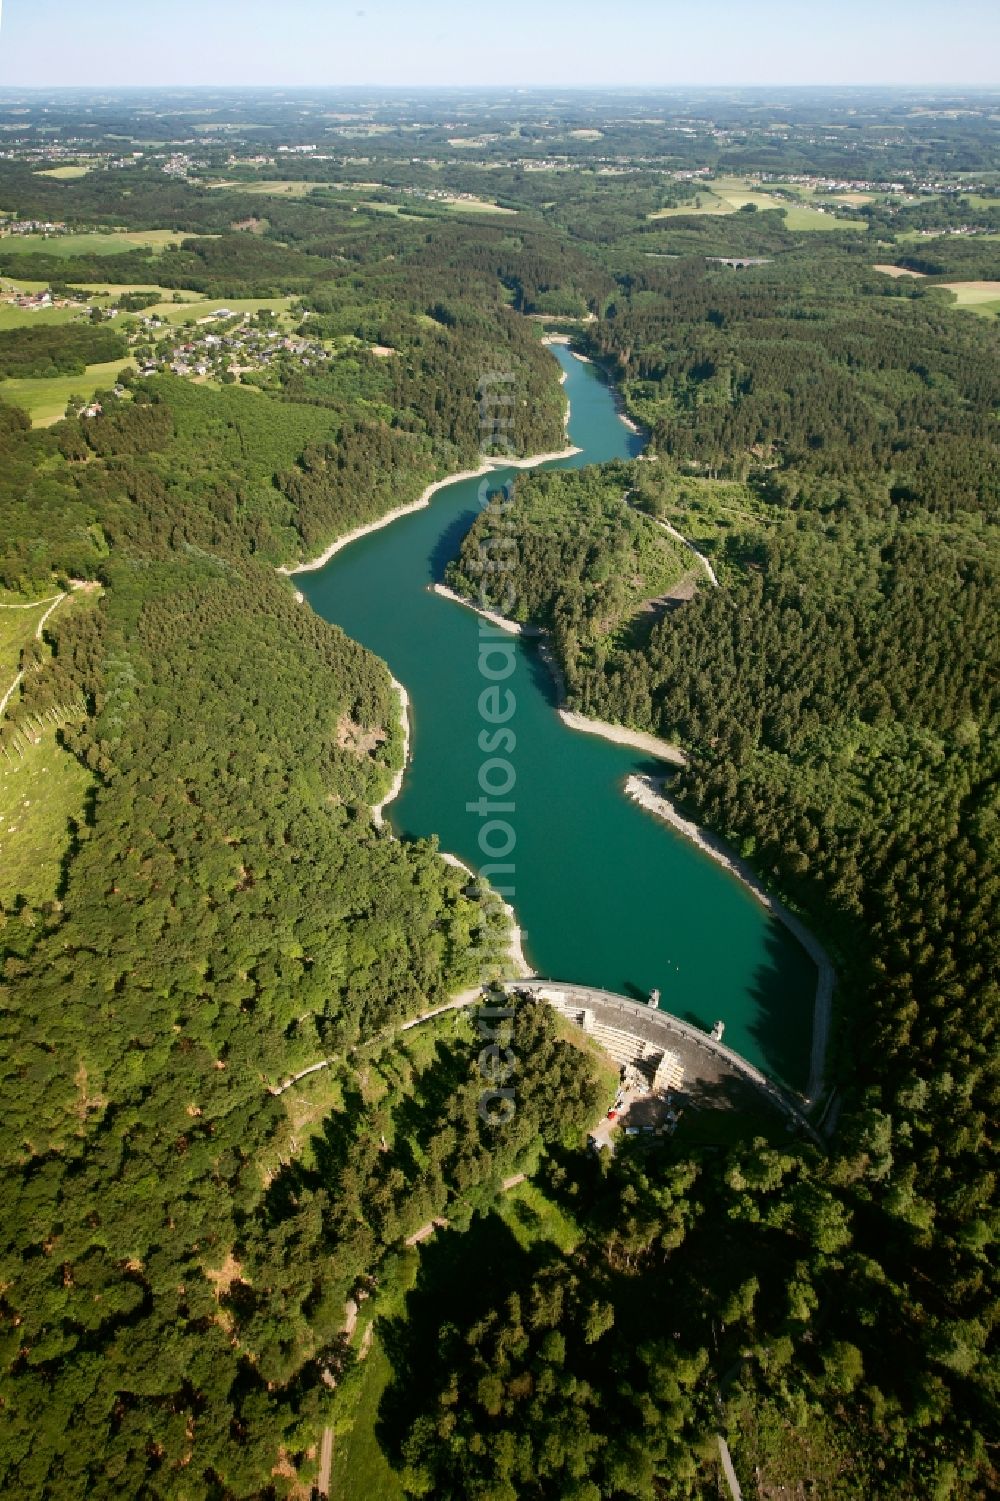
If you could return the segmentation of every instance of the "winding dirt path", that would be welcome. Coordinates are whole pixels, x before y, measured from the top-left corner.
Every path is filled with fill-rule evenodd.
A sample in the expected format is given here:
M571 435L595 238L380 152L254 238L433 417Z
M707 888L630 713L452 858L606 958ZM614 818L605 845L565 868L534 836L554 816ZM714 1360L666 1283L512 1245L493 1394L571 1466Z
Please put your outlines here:
M719 588L719 581L712 566L706 557L687 538L668 522L658 518L651 518L675 540L685 547L697 560L707 575L713 587Z
M34 609L43 604L49 604L47 608L37 624L34 636L36 640L41 640L42 632L47 621L53 613L67 596L64 591L54 596L27 604L10 604L0 606L7 609ZM5 713L8 702L23 680L24 672L20 670L0 701L0 717Z

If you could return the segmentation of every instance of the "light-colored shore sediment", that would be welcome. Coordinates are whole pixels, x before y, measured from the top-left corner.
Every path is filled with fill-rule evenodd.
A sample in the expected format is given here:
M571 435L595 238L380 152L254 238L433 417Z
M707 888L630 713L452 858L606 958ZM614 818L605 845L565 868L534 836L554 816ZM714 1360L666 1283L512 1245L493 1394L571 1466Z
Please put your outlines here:
M649 811L664 820L737 878L769 912L791 932L817 967L817 985L815 997L809 1079L806 1092L807 1102L814 1102L822 1090L825 1061L829 1037L835 974L832 963L821 944L797 916L767 890L750 867L717 836L685 818L651 778L632 774L625 783L626 794Z
M562 449L531 455L524 458L494 457L486 461L476 469L456 472L428 485L418 498L340 536L320 554L310 560L291 565L281 565L277 570L280 574L291 576L320 569L344 548L362 537L385 527L401 517L426 507L435 493L444 488L461 481L482 477L498 469L508 468L527 469L552 461L572 456L582 451L579 447L570 445Z
M595 735L614 743L642 750L661 760L680 766L686 764L686 758L681 748L654 735L609 722L601 721L565 708L561 702L556 711L564 725L574 730ZM561 668L542 630L536 626L522 624L476 604L442 584L430 585L432 591L474 612L509 634L539 639L539 652L553 676L560 701L565 700L566 694L565 682Z
M372 820L380 828L385 823L384 810L399 795L409 758L410 738L409 713L409 698L405 687L394 676L391 680L399 703L399 720L403 735L403 752L402 763L394 775L391 785L384 798L377 804L372 806Z
M537 626L516 622L489 609L480 606L443 584L436 583L430 586L431 592L471 610L503 631L512 635L536 637L542 634Z
M507 916L510 924L510 935L507 953L510 960L513 972L511 978L526 978L533 972L526 959L523 947L523 935L512 906L506 902L502 902L503 909ZM440 852L440 858L446 863L465 872L473 880L478 879L475 871L458 857L449 852Z
M506 468L510 467L523 470L527 470L545 463L573 456L583 451L579 446L569 445L562 449L518 459L504 457L492 461L488 468Z
M461 471L428 485L417 499L390 511L372 521L338 537L319 555L307 561L291 565L283 565L278 568L279 573L290 576L320 569L345 547L364 536L381 529L403 516L427 506L431 498L439 489L462 480L478 477L488 472L493 466L487 463L475 470Z
M644 751L659 759L677 766L685 766L687 758L681 748L654 735L609 722L597 720L565 708L560 708L558 712L561 720L570 729L598 736L614 743Z

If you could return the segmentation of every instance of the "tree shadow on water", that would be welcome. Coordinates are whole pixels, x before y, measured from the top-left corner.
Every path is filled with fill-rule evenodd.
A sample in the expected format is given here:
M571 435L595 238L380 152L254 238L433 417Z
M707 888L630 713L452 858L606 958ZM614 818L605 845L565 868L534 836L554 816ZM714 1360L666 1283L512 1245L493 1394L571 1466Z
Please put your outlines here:
M478 513L476 509L464 510L450 521L438 537L430 553L428 561L429 575L432 582L442 582L447 564L456 558L463 540L477 518Z
M795 1090L804 1092L808 1081L817 973L815 964L790 933L775 920L769 923L766 938L766 958L756 969L747 989L754 1005L755 1019L749 1028L767 1062L767 1071Z
M524 658L527 663L533 685L539 692L547 704L554 709L560 707L562 703L561 687L543 652L549 650L537 638L523 637Z

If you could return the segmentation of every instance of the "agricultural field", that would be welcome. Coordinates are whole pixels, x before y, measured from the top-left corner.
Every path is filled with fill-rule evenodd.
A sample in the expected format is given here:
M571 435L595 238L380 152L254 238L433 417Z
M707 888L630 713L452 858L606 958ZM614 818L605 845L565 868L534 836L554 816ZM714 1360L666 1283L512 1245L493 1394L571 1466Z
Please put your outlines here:
M958 307L985 317L994 317L1000 314L1000 281L960 281L949 283L938 283L954 295Z
M0 302L0 331L21 327L48 327L68 324L77 321L86 321L88 310L83 304L75 307L30 309Z
M34 426L47 426L63 418L69 398L78 396L85 400L97 390L114 385L119 372L128 365L127 357L106 363L91 365L82 374L40 378L36 379L26 378L11 379L0 382L0 400L19 406L28 412Z
M210 189L232 191L249 194L303 198L318 188L332 186L321 182L297 180L262 180L240 181L225 180L206 184Z
M60 181L66 181L77 180L87 175L91 169L88 165L77 164L79 165L66 165L45 169L40 169L36 175Z
M192 235L170 230L144 230L140 231L118 231L105 234L97 233L86 233L58 235L23 235L3 237L2 246L4 255L39 253L63 259L71 259L78 256L123 254L136 249L148 249L160 253L168 247L178 245Z
M691 203L658 211L649 216L654 219L692 215L729 215L751 204L761 211L784 209L787 228L793 231L835 229L862 230L866 227L862 221L839 220L804 201L799 203L791 203L745 180L732 178L720 178L699 186L696 198Z
M926 274L922 272L892 265L879 263L872 266L874 270L894 278L906 277L924 279Z
M931 231L915 229L905 230L897 234L896 239L899 244L926 244L935 240L943 238L949 233L946 229L943 228ZM978 245L985 243L1000 243L1000 234L992 233L976 234L974 243Z
M100 305L109 305L125 294L134 293L157 293L164 302L173 303L175 296L182 298L185 302L196 302L204 300L204 294L191 289L180 289L166 288L150 283L75 282L73 286L92 295L92 300ZM40 283L19 282L18 287L26 290L35 289L44 285Z
M452 209L463 210L480 213L504 215L514 214L516 210L502 206L494 202L477 198L471 199L463 199L456 197L446 197L448 198L431 200L433 202L443 203Z
M805 203L799 204L782 203L781 200L772 200L771 206L784 207L786 227L791 231L842 230L850 232L864 232L867 228L866 221L858 219L841 219L828 212L824 212L818 207L814 208Z
M291 309L298 300L292 297L248 298L239 299L205 298L199 296L194 300L186 300L182 303L165 301L143 309L142 316L157 316L174 325L182 325L190 319L195 321L212 313L222 306L236 313L256 314L266 309L272 310L282 322L290 322Z
M20 896L37 905L57 895L62 861L69 843L71 821L80 818L91 779L85 768L59 743L56 723L31 723L0 741L0 903L10 906ZM15 608L23 602L5 593L0 600L0 698L7 692L19 668L22 651L34 638L37 627L52 602L45 598L29 609ZM64 610L94 607L100 592L89 589L70 594L58 608ZM65 705L61 719L76 707Z

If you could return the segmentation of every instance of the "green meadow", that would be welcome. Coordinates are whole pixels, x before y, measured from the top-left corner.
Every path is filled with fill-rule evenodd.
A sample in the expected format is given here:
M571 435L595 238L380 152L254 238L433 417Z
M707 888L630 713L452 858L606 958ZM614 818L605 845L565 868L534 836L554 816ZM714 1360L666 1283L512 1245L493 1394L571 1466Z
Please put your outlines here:
M105 234L95 233L5 236L2 243L3 253L9 255L38 253L63 259L71 259L78 256L123 254L138 248L161 252L169 246L178 245L190 236L179 231L165 230L117 231Z
M63 181L76 180L87 175L91 169L89 166L80 164L74 165L66 165L45 169L40 169L36 175Z
M86 320L87 310L84 306L61 308L50 308L35 310L19 307L12 304L0 303L0 331L20 327L35 327L56 326Z
M30 642L48 604L40 602L34 608L19 608L22 601L11 598L9 606L6 595L0 603L0 699L4 695L19 670L22 651Z
M260 195L300 198L305 197L318 188L330 186L321 182L293 180L264 180L238 181L227 180L208 184L212 189Z
M56 727L48 725L36 743L29 743L20 754L13 747L0 756L0 902L9 905L23 895L35 906L54 897L58 889L61 863L70 842L72 821L80 817L91 777L81 763L58 743Z
M955 299L954 305L985 317L994 317L1000 314L1000 281L968 281L964 282L938 283L952 293Z
M8 906L21 896L36 906L57 896L62 862L70 841L72 822L80 818L92 777L76 758L59 743L57 725L47 722L41 731L29 724L17 737L0 741L0 902ZM31 609L0 608L0 696L6 692L18 670L23 649L34 639L36 627L52 601L41 600ZM58 609L93 609L100 592L88 590L71 593ZM21 603L12 596L3 595L2 605Z
M86 401L96 390L113 386L119 372L129 364L127 357L106 363L91 365L81 374L32 379L28 378L11 379L0 382L0 400L23 408L31 418L34 426L46 426L60 420L71 397L79 396Z
M805 201L792 203L742 179L720 178L698 187L696 199L675 208L663 209L649 216L654 219L694 215L730 215L751 204L760 211L779 209L784 211L786 224L789 230L865 230L864 221L840 220ZM842 201L857 195L844 195Z
M268 298L203 298L178 304L171 301L164 301L143 310L143 316L157 315L173 325L181 325L192 319L196 321L224 307L235 313L255 314L267 309L273 311L283 322L287 322L292 308L296 301L294 297L272 297Z

